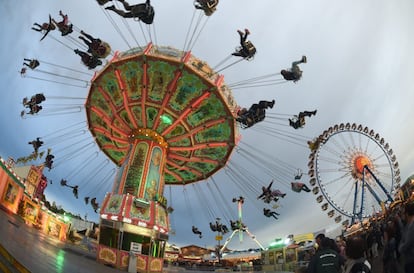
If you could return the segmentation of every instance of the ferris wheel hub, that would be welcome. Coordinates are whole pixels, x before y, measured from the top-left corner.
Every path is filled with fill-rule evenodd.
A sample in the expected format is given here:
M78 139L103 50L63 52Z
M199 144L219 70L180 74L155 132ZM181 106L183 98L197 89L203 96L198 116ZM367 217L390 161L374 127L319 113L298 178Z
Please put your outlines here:
M365 155L359 155L355 157L353 161L354 162L353 167L353 174L354 178L358 179L362 179L364 171L365 166L372 170L373 168L373 164L369 157L368 157ZM367 172L366 175L368 175Z

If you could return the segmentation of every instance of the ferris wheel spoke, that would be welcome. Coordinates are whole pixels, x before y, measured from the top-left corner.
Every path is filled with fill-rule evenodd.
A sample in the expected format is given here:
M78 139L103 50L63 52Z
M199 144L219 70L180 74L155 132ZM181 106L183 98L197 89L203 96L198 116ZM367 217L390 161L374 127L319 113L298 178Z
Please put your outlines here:
M322 186L327 186L339 181L348 176L348 174L345 174L337 178L331 180L325 183L321 183Z
M349 190L348 189L348 187L338 187L338 189L333 196L338 196L341 192ZM352 183L352 179L353 178L349 177L348 178L345 182L344 180L344 185L350 185L350 184L354 185L354 183ZM344 178L346 177L341 177Z
M350 190L349 190L347 195L342 204L342 208L347 208L347 204L349 203L351 196L353 196L353 194L355 190L356 184L354 183L352 183L352 186ZM350 182L352 179L351 177L348 181Z
M360 133L358 136L358 144L360 145L357 146L359 150L361 150L362 152L363 148L362 150L363 143L362 145L363 139L362 141L362 136Z
M367 141L366 144L365 148L364 153L368 154L369 149L371 141ZM376 148L375 146L374 150Z
M350 146L348 142L345 137L345 134L342 134L338 133L339 139L342 141L343 145L343 150L344 152L349 149L349 145Z
M378 158L382 158L386 157L386 152L385 154L383 149L382 149L380 144L374 142L376 145L372 147L372 151L371 149L370 153L366 153L370 156L369 157L374 159L375 160L378 156ZM377 154L379 155L376 155Z
M322 161L328 162L336 164L338 163L338 160L334 158L322 156L321 156L318 158Z
M382 168L375 168L375 172L373 173L378 177L380 176L385 177L383 176L390 178L392 178L392 173L390 168L382 170L384 169Z
M354 135L350 133L349 134L350 141L351 143L351 147L355 148L358 147L355 142Z
M336 156L339 157L341 156L341 153L332 148L325 145L321 147L323 148L322 149L331 153L331 154Z
M386 168L389 170L390 170L390 167L388 162L384 162L382 163L381 161L381 164L374 164L375 169L379 169Z
M377 156L377 157L373 159L374 162L384 158L386 158L386 157L385 153L383 153Z
M335 168L336 169L330 169L324 168L326 169L320 169L319 168L318 173L322 175L323 174L330 173L345 172L350 173L347 170Z
M346 149L346 148L343 144L338 142L334 137L331 137L330 139L332 143L332 146L336 146L339 151L340 156L341 154L340 152Z

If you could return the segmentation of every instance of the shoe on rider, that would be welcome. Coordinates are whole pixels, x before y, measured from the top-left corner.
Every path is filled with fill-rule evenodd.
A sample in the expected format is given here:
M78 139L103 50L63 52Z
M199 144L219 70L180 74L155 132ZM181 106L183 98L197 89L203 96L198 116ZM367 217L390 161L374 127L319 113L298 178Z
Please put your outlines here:
M304 54L304 56L302 56L301 62L303 63L307 63L307 58Z

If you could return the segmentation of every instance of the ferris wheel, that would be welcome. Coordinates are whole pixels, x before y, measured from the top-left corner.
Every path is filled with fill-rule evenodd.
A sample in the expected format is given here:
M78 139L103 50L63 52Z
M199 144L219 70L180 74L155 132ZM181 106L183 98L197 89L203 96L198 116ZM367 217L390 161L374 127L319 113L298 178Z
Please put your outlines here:
M381 210L382 204L393 201L393 195L400 182L398 163L392 149L379 134L361 125L347 123L331 126L313 141L308 142L311 152L308 165L309 169L310 183L313 187L312 191L317 196L316 201L320 204L323 211L327 211L327 215L339 223L345 218L351 218L352 223L357 219L367 218ZM347 224L348 220L344 220L343 225Z

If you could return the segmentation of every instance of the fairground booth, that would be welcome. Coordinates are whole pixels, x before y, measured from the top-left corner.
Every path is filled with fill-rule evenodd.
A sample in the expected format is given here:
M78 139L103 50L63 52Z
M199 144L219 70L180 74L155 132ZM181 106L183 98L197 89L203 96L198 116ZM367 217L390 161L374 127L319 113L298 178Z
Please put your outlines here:
M66 234L69 227L69 223L65 222L62 216L56 214L48 210L40 200L44 190L47 185L47 180L43 173L43 166L36 166L32 165L17 167L14 166L14 161L10 160L7 162L0 158L0 204L2 208L11 213L20 215L26 224L40 230L46 234L54 237L62 241L66 241Z
M14 172L2 158L0 158L0 201L0 205L7 211L14 214L17 214L18 210L19 203L22 198L24 191L25 187L23 183Z

